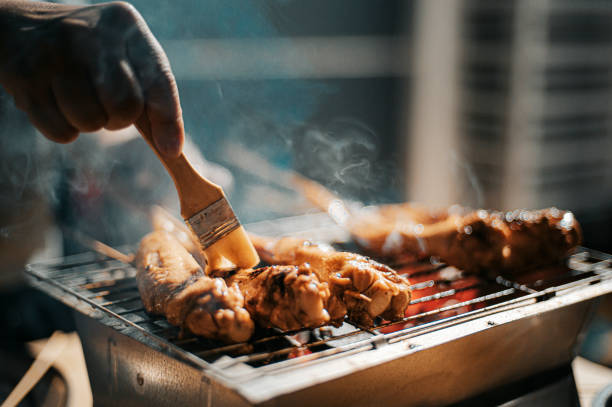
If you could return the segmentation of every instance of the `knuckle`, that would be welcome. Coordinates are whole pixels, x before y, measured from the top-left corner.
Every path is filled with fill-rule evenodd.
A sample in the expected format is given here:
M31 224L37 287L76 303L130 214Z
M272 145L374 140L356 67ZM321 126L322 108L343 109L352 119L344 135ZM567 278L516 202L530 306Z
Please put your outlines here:
M144 85L152 96L165 98L167 97L174 98L178 93L176 81L169 64L165 61L161 61L153 74L149 77L149 81L144 83Z
M127 2L121 1L117 1L109 3L105 6L110 17L114 19L118 19L120 21L135 22L141 18L140 14L134 6Z
M65 53L73 57L77 57L76 52L87 50L91 52L91 47L99 34L96 25L91 21L93 17L87 16L76 16L72 17L68 16L62 18L61 23L57 25L54 32L50 33L45 40L52 44L54 52L58 52Z

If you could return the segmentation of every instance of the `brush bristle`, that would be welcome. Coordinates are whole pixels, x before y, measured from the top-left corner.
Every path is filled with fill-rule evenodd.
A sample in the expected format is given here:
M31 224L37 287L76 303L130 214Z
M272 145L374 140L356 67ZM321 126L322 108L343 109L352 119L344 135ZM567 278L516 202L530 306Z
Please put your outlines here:
M215 270L225 269L232 266L245 269L254 267L261 261L246 232L242 226L239 227L204 250L208 264L208 271Z

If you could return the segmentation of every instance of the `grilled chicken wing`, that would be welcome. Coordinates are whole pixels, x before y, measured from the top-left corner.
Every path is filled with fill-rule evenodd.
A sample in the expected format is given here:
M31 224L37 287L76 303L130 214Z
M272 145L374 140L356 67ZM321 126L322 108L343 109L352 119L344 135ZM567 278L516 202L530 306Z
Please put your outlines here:
M240 342L248 340L254 331L254 324L245 308L243 295L236 284L228 286L222 278L209 278L194 259L175 237L164 231L156 231L142 238L136 258L137 270L136 278L140 294L146 310L152 313L165 315L170 323L177 326L186 327L195 334L228 342Z
M197 238L184 222L178 219L163 208L155 205L151 208L150 217L153 230L159 230L168 232L191 254L202 268L207 272L207 263L206 256L202 250L199 242Z
M328 285L319 281L316 274L312 272L306 264L301 266L275 266L265 267L253 270L239 270L226 279L228 285L238 284L245 298L246 308L257 323L264 327L276 327L285 331L317 327L329 322L330 317L325 307L330 295Z
M390 268L358 254L334 251L330 246L314 244L308 241L293 238L271 239L255 236L250 236L259 254L264 261L273 264L306 265L314 272L320 281L328 284L331 294L327 303L327 308L332 323L339 324L346 314L352 320L362 325L372 326L374 318L379 316L391 320L402 318L410 300L409 282Z
M487 270L503 272L513 272L527 267L553 263L560 260L582 241L580 227L572 213L552 208L535 211L519 210L507 213L482 210L474 211L454 206L447 210L438 210L407 204L384 206L352 216L349 227L356 241L367 253L379 258L406 259L414 260L435 255L448 264L467 271L476 272Z

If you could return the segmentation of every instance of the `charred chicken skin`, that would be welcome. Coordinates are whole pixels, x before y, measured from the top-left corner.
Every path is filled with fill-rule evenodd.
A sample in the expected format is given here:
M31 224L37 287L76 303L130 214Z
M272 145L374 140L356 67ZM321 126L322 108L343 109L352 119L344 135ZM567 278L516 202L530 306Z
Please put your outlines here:
M344 252L337 252L329 246L314 244L305 240L292 238L272 239L255 236L250 236L262 260L272 264L294 265L309 268L318 277L319 281L329 286L330 296L327 302L327 308L331 323L340 324L345 316L363 326L372 326L375 318L380 316L388 320L396 320L402 318L410 300L409 282L390 268L361 255Z
M261 326L268 328L276 327L284 331L318 327L329 322L330 317L325 307L330 296L328 285L320 282L317 276L308 265L294 266L280 266L276 265L252 270L238 270L225 280L229 286L237 284L244 295L246 308L257 323Z
M485 210L470 210L458 207L442 210L438 210L407 204L384 206L352 216L348 226L356 241L364 251L373 256L398 262L434 256L451 265L469 272L480 272L488 270L505 273L516 272L530 267L558 262L581 242L581 230L572 213L554 208L533 211L519 210L505 213Z
M164 231L155 231L144 237L140 244L136 259L137 271L136 280L143 304L148 312L165 316L171 324L187 328L196 335L228 342L243 342L250 338L254 330L254 324L244 305L244 298L237 284L227 285L223 279L207 277L202 268L176 238Z

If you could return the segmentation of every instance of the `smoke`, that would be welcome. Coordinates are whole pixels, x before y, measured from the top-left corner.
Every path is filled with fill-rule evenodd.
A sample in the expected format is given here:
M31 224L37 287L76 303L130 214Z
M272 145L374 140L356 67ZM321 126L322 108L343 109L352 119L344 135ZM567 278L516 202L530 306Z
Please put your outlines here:
M355 180L353 174L363 174L367 177L370 173L370 164L367 159L363 158L361 161L347 165L339 171L335 172L335 176L338 180L344 184L347 184L347 182Z
M364 123L354 118L335 118L327 126L306 128L300 138L296 136L295 145L295 164L299 171L307 176L320 182L344 197L367 201L376 200L376 193L381 190L380 186L386 173L380 163L381 143L380 139L371 128Z
M9 95L0 90L0 202L2 210L0 215L0 219L6 219L20 207L29 205L37 196L45 194L47 186L44 181L48 181L51 185L54 178L53 173L55 162L48 160L42 159L46 154L46 149L40 147L45 145L40 143L36 134L30 125L24 113L15 108ZM5 226L8 221L4 221Z
M482 186L474 169L467 159L463 157L456 151L452 150L450 154L451 159L454 164L454 178L460 183L458 190L460 191L460 195L458 201L461 205L468 207L479 208L483 207L485 203L484 195Z

